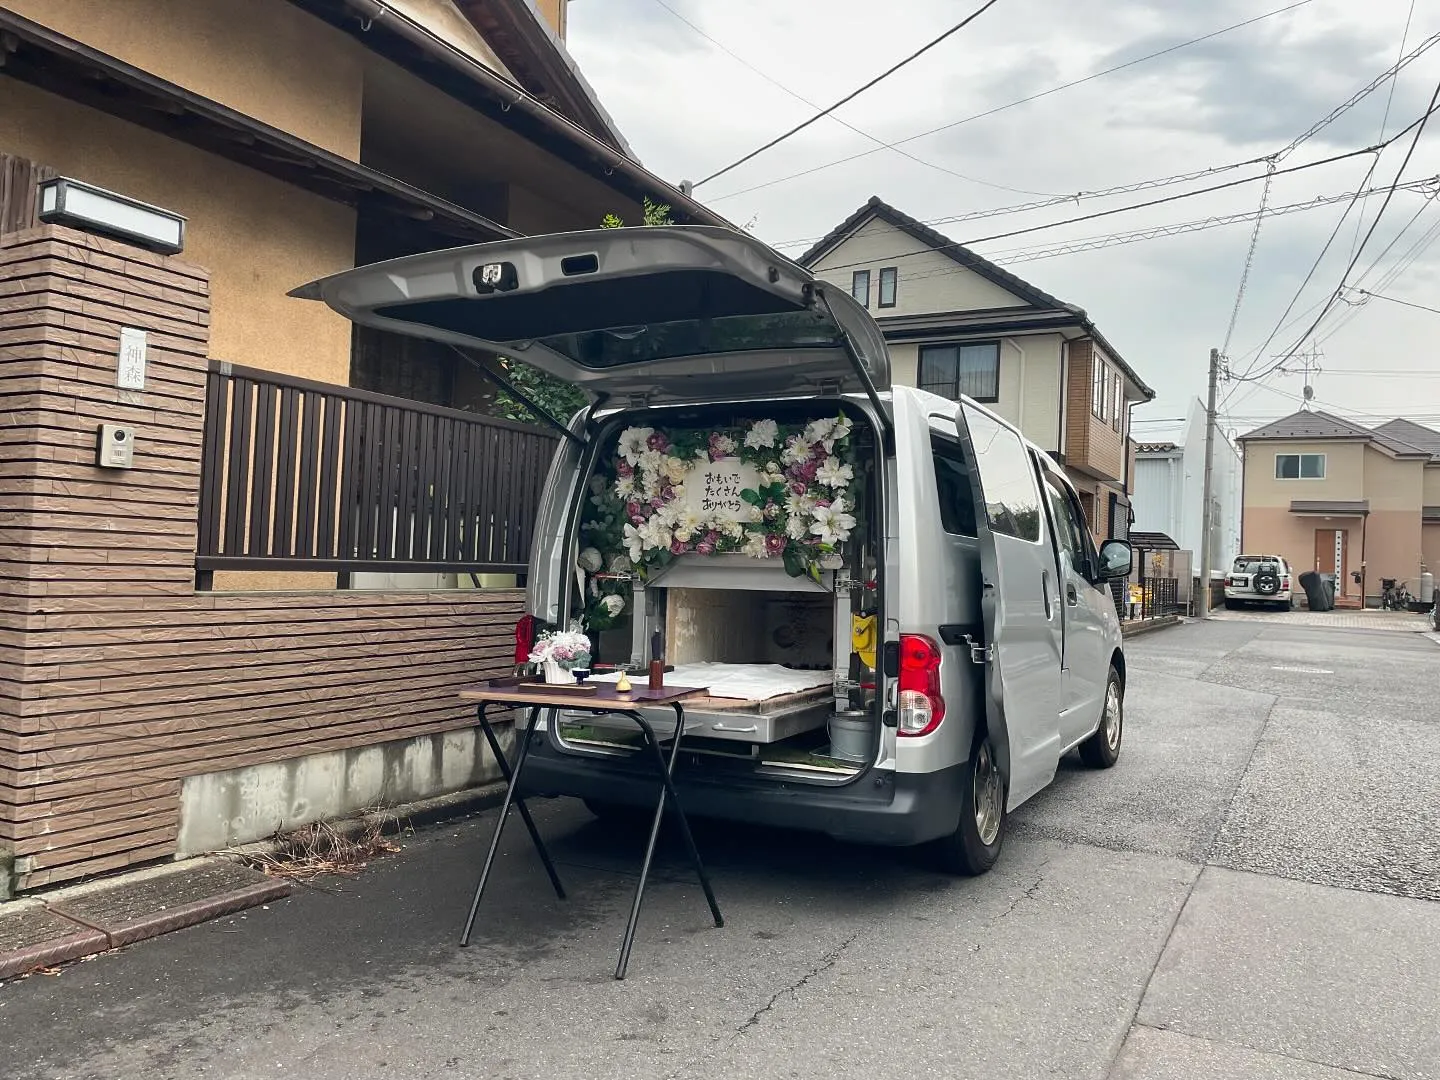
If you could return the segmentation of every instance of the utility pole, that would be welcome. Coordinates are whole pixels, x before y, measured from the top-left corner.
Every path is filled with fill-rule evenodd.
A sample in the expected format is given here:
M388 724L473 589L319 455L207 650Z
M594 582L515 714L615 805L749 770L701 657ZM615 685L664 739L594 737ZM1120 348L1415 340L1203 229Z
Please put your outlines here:
M1201 583L1200 614L1202 618L1208 618L1210 611L1211 582L1213 549L1212 539L1213 525L1213 454L1216 419L1217 395L1221 358L1219 350L1212 348L1210 352L1206 417L1205 454L1203 476L1202 535L1200 577Z

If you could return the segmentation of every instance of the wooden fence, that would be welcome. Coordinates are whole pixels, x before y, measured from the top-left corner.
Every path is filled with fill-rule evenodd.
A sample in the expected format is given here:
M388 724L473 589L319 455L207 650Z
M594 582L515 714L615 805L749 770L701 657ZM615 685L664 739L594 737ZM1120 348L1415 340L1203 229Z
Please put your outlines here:
M202 585L215 570L414 571L524 573L532 540L535 515L556 439L549 432L493 418L212 361L207 387L196 569Z

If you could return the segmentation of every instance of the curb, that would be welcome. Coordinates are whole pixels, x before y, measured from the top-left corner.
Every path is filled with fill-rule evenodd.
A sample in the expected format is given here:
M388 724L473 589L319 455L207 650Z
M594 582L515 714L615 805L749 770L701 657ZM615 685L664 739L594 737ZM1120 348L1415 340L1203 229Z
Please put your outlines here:
M0 982L70 961L116 949L287 897L292 890L291 882L258 874L253 881L226 881L249 873L236 857L256 853L284 853L285 845L278 841L265 841L66 887L44 896L29 897L0 904ZM503 780L358 816L333 823L341 833L360 832L377 826L384 835L394 835L498 807L503 801L506 785ZM177 903L167 902L166 885L182 893L210 879L219 891Z
M1122 624L1122 637L1127 638L1139 636L1182 624L1181 616L1171 615L1138 623Z

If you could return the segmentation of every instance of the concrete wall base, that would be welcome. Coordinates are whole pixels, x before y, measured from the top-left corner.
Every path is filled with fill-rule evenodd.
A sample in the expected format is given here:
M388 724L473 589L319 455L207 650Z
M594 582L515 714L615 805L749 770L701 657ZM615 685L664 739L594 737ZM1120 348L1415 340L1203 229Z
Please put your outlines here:
M500 770L479 730L468 729L190 777L182 785L178 858L258 841L321 820L343 817L364 810L395 806L474 787L499 778ZM504 750L513 749L513 730L509 724L496 726Z

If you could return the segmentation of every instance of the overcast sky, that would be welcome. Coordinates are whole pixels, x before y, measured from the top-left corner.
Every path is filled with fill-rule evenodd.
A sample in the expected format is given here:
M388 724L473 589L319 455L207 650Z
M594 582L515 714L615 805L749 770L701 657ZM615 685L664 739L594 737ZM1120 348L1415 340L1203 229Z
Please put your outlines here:
M874 194L923 221L1233 164L1277 152L1397 61L1412 0L1306 0L1291 10L1112 74L904 144L913 161L865 136L893 143L1282 7L1289 0L1001 0L978 20L834 114L864 135L829 117L695 192L703 202L794 257ZM809 4L754 0L576 0L570 5L568 46L641 161L671 182L707 177L817 111L774 83L820 106L828 105L952 25L979 0L831 0ZM1007 269L1085 310L1158 395L1135 433L1162 432L1191 396L1204 397L1208 350L1224 342L1254 224L1246 222L1200 232L1007 265ZM1317 405L1369 424L1400 414L1440 427L1440 315L1375 298L1356 309L1341 303L1321 327L1322 373L1314 379ZM1265 220L1228 354L1241 372L1277 324L1346 207L1337 203ZM1389 83L1286 156L1282 169L1375 144L1389 103L1388 136L1421 117L1440 78L1440 46L1404 68L1389 102ZM1385 274L1440 221L1440 201L1402 190L1392 200L1350 280L1354 282L1423 206L1424 210L1363 283L1377 293L1440 309L1440 242L1426 248L1388 285ZM1257 210L1262 182L1161 206L973 246L999 262L1009 250ZM1256 165L1179 186L934 226L961 242L1265 173ZM1227 428L1243 430L1298 407L1302 376L1277 374L1261 382L1229 386ZM1370 155L1275 178L1268 201L1275 207L1355 191L1373 163ZM1352 255L1361 210L1367 230L1384 194L1359 202L1291 314L1292 319L1331 295ZM1417 181L1440 172L1440 118L1437 113L1402 178ZM1440 30L1440 2L1416 0L1406 53ZM1394 180L1410 142L1408 135L1381 154L1371 187ZM1276 336L1264 355L1284 355L1315 313ZM869 155L776 184L790 175L872 150Z

